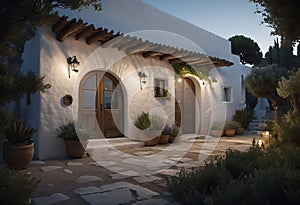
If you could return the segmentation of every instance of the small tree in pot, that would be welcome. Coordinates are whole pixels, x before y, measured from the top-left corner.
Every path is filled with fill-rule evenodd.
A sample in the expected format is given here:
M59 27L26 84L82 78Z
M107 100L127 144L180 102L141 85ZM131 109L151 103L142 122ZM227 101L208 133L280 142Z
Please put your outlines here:
M172 143L174 142L177 137L179 133L179 127L177 125L173 124L171 129L171 133L169 138L169 142Z
M223 136L224 130L224 122L223 124L218 122L216 122L212 125L211 129L210 134L211 132L211 136L215 137L219 137Z
M24 169L28 167L33 157L34 153L34 144L32 140L32 137L37 130L36 128L32 128L25 125L23 121L19 119L14 119L8 126L5 130L5 138L8 140L4 143L3 148L3 154L4 158L7 163L11 168L20 169Z
M164 119L158 115L155 114L155 115L150 116L150 120L151 124L149 128L149 132L150 132L152 137L155 136L151 140L145 141L145 146L153 146L159 143L160 139L160 137L164 124Z
M230 137L234 136L237 128L241 126L240 125L238 122L230 120L226 120L225 123L224 129L224 133L225 135Z
M163 128L162 133L160 137L159 144L167 144L169 142L169 138L171 134L171 128L166 122L164 129Z
M141 138L144 142L145 140L145 146L155 146L159 141L161 132L163 128L164 124L164 120L158 115L154 115L150 116L149 113L141 112L143 113L139 115L134 124L140 131Z
M234 116L233 114L232 120L237 122L242 126L238 128L237 127L236 134L241 134L243 133L245 129L247 129L252 119L253 115L246 110L247 109L243 109L241 110L236 110Z

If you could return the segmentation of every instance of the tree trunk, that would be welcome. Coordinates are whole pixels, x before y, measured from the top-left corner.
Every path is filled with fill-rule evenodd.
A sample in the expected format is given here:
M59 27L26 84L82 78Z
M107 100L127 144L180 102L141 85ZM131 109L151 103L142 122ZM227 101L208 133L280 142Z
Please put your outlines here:
M293 107L293 111L296 112L300 111L299 110L298 102L297 97L297 95L296 94L292 94L290 97L290 100Z
M279 125L280 123L281 125L282 119L282 109L280 104L279 106L279 102L273 99L271 99L272 101L272 105L274 109L275 115L275 123Z

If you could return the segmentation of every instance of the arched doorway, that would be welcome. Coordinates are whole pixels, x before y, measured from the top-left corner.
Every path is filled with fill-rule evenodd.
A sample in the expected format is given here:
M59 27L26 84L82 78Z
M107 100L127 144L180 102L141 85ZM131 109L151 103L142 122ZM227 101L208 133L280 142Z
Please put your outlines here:
M108 138L113 137L119 137L123 136L124 130L124 113L123 96L122 87L118 79L112 74L107 72L99 71L95 71L87 74L82 80L80 84L79 95L79 115L80 119L85 123L90 126L99 126L104 136Z
M175 98L176 96L175 105L175 121L177 126L181 128L183 134L188 134L195 133L195 108L196 104L195 91L195 85L191 79L187 78L183 78L180 82L175 81Z

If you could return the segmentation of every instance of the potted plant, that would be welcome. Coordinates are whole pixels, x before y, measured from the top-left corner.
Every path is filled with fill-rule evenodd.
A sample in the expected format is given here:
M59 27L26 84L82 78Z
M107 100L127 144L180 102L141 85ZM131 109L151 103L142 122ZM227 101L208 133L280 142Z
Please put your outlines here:
M151 117L150 115L150 120L151 124L148 130L148 133L150 133L151 139L146 141L145 142L145 146L154 146L158 144L160 140L160 136L164 125L164 119L158 115L152 115Z
M139 115L134 124L139 130L145 130L149 128L151 124L149 113L141 112L143 113Z
M33 157L34 153L34 142L32 141L32 137L37 130L36 128L32 128L25 125L23 121L19 119L15 119L6 127L5 132L5 137L7 140L3 145L3 153L4 159L8 165L12 168L17 169L24 169L28 167Z
M159 144L167 144L169 142L169 138L171 134L171 127L166 123L162 131L162 133L160 137Z
M169 142L172 143L173 143L178 135L179 131L179 127L177 125L173 124L171 129L171 133L169 138Z
M236 110L234 116L233 114L232 120L237 122L240 123L241 127L236 129L236 134L241 134L243 133L245 129L247 129L252 119L253 115L251 113L247 112L246 108L241 110Z
M65 146L66 150L67 153L70 158L82 158L85 152L85 150L81 142L80 141L76 131L74 122L72 121L71 120L68 124L63 126L59 127L57 137L63 139L64 141Z
M211 132L211 136L215 137L219 137L223 136L224 130L224 125L222 123L216 122L212 125L211 129L210 134Z
M224 134L227 136L231 137L235 135L236 128L240 127L240 124L235 121L230 120L226 120L225 123L224 130Z
M159 140L159 138L157 138L156 131L154 132L149 130L149 128L151 124L150 117L149 113L142 112L138 117L135 122L135 126L140 130L141 139L145 141L145 146L153 146L157 144Z

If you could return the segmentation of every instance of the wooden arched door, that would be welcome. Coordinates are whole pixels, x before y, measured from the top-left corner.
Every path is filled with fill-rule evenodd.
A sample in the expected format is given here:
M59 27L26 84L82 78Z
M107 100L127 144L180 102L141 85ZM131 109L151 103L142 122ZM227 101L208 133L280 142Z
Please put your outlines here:
M122 88L119 81L112 74L105 72L98 71L89 73L85 76L81 82L80 87L80 95L79 112L81 120L82 120L90 126L99 126L101 130L105 137L119 137L123 136L124 124L124 116L123 95ZM95 114L97 119L95 123L95 121Z
M182 132L185 134L195 133L195 108L196 104L195 93L195 86L192 80L188 78L184 78L181 82L176 82L175 85L175 121L177 126L181 128Z

